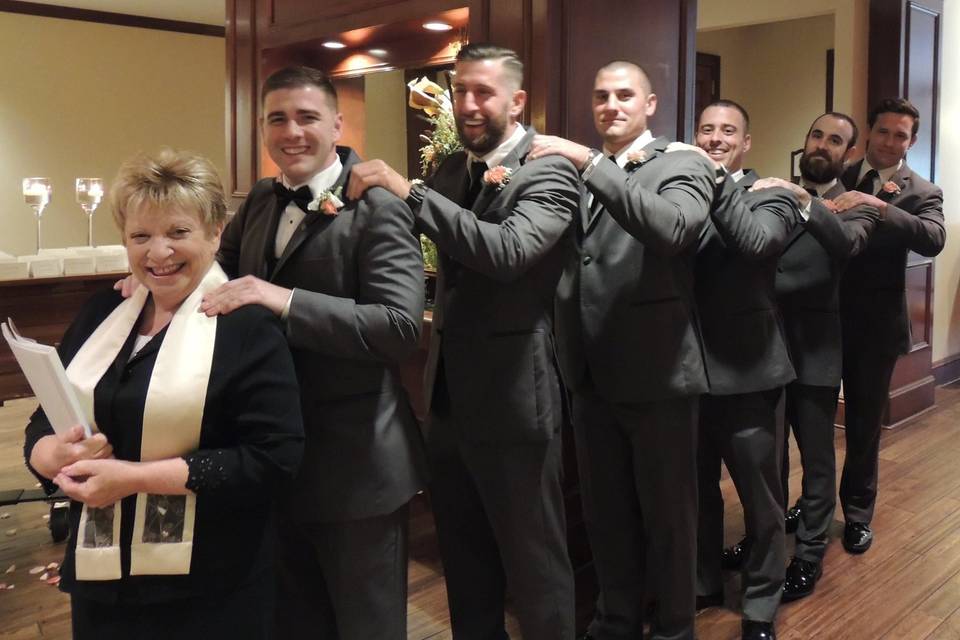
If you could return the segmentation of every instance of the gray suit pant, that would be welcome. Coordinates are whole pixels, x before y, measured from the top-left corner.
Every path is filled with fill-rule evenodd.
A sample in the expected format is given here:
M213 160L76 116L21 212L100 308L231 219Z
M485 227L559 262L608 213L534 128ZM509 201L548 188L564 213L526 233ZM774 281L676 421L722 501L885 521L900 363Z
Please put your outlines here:
M278 591L276 613L276 637L293 640L304 638L320 640L406 640L407 559L409 506L405 505L393 513L352 521L325 523L297 523L281 517L278 529Z
M853 331L844 333L843 356L843 383L845 406L845 423L846 453L839 492L841 506L847 522L870 523L873 516L878 484L878 464L882 416L886 407L890 383L899 354L886 352L879 348L885 345L868 344L847 335Z
M795 556L808 562L821 562L827 546L830 526L836 506L836 465L834 443L834 425L838 399L839 387L807 385L794 382L786 387L786 419L796 439L801 458L802 476L802 493L798 502L801 509L801 518L796 534ZM785 433L782 478L785 504L789 504L788 495L789 460L789 443Z
M511 443L466 443L449 413L445 389L438 385L439 396L435 396L427 444L431 470L430 496L445 577L453 637L457 640L499 640L509 638L505 630L504 607L508 591L524 640L571 640L574 636L574 584L572 567L567 553L562 481L562 445L560 432L547 442Z
M657 597L656 619L651 622L651 640L690 640L694 639L696 526L696 396L647 403L625 404L607 402L591 387L573 394L573 418L583 509L599 584L599 593L595 616L588 630L596 640L632 640L642 637L644 596Z
M698 451L699 512L697 589L701 596L723 592L721 557L723 545L723 500L719 485L721 458L726 464L743 507L746 533L750 546L743 568L743 619L772 622L781 599L785 572L784 506L780 475L784 432L775 417L781 388L759 392L724 396L704 395L701 400Z

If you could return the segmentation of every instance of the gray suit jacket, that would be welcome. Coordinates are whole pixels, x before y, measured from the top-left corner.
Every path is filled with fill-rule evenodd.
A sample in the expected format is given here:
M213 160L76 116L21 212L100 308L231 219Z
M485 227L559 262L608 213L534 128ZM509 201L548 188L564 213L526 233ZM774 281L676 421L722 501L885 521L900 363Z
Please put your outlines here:
M840 385L842 360L841 326L839 312L839 282L850 258L864 249L878 219L876 210L870 207L859 207L840 214L831 212L819 198L813 198L809 219L795 228L779 261L776 279L776 293L797 378L801 384L832 387ZM823 195L830 200L846 191L838 181L836 186Z
M479 443L543 442L553 437L562 424L563 406L556 366L552 316L554 292L569 245L569 228L578 200L578 173L570 161L554 155L528 163L525 158L535 132L532 127L501 164L514 171L503 189L487 184L473 203L465 202L469 182L466 152L454 153L439 167L416 214L417 228L437 244L441 257L432 336L424 386L432 394L440 359L453 409L454 421L464 441Z
M292 516L304 521L344 521L391 513L408 501L423 486L425 462L420 432L399 376L398 364L416 350L423 316L423 270L419 243L413 232L413 215L402 201L381 188L370 189L359 201L347 201L338 215L308 214L269 274L280 210L272 190L273 179L259 180L224 232L218 260L231 277L251 274L288 288L296 288L285 327L300 383L306 442L302 466L288 499ZM344 185L352 165L360 159L350 149L337 147L344 168L337 185Z
M626 172L608 158L603 158L584 184L604 207L590 220L584 193L576 236L576 250L567 262L557 293L557 328L561 366L567 386L575 391L584 387L588 372L599 394L610 402L644 402L702 394L708 387L694 302L693 269L698 239L707 220L715 188L715 170L707 160L691 150L666 154L667 139L658 138L645 147L646 161Z
M885 216L879 223L864 252L852 260L842 281L841 299L844 322L864 332L863 337L877 348L888 352L907 353L912 344L905 292L905 274L908 250L924 256L937 256L944 246L946 233L942 207L943 196L940 188L915 173L905 164L890 179L901 189L898 195L881 190L876 196L888 203ZM853 165L844 173L843 180L848 189L854 189L861 167L861 161Z
M793 194L783 189L769 189L753 192L746 191L758 178L751 170L739 182L726 178L715 199L710 218L701 237L695 272L696 301L700 316L711 395L727 395L755 392L783 386L795 378L775 301L774 284L778 259L797 220L797 204Z

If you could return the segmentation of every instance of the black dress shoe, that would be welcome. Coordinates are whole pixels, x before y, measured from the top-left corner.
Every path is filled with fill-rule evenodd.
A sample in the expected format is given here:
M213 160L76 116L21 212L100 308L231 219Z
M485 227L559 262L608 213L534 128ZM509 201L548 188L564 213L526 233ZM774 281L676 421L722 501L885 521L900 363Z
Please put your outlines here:
M588 632L580 636L578 636L577 640L594 640L594 637Z
M867 551L870 547L873 541L874 535L869 525L865 523L847 522L845 525L842 543L846 551L852 554L861 554Z
M723 570L734 571L741 569L749 549L749 540L745 537L737 543L730 547L722 549L721 564Z
M724 601L724 597L722 592L712 594L702 595L696 595L696 611L698 612L707 608L723 606Z
M776 640L776 635L773 622L766 622L742 620L742 640Z
M782 601L787 602L803 598L813 593L817 580L822 576L822 563L807 561L794 557L786 570Z
M785 513L785 533L790 534L795 533L798 529L802 511L800 505L799 500Z

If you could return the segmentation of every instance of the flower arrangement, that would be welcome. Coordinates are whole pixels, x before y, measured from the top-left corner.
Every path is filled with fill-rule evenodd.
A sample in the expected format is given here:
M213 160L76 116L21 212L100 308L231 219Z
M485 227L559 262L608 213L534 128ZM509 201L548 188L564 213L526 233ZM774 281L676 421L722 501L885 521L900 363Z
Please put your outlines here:
M419 136L425 144L420 149L422 175L426 177L433 173L443 160L451 154L462 149L452 112L452 101L441 86L425 77L408 82L410 93L408 105L425 113L425 118L432 128L432 132Z
M425 77L408 82L409 94L408 106L424 112L423 118L430 124L431 131L419 137L425 143L420 149L421 175L425 178L432 174L446 157L462 149L452 112L452 100L441 86ZM420 238L425 268L435 271L438 267L437 248L431 240L421 234Z

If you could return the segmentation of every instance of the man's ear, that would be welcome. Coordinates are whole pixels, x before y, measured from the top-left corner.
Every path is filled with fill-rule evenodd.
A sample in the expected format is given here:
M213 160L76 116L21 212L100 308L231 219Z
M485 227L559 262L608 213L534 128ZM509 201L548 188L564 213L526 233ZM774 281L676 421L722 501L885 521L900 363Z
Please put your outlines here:
M856 153L857 149L856 145L849 148L844 154L842 159L844 166L848 165L853 157Z
M912 148L917 141L918 137L914 134L911 139L908 149Z
M338 112L335 117L333 129L333 135L332 139L334 143L340 140L342 136L343 120L342 113Z
M514 121L520 121L526 103L527 95L525 91L521 89L519 89L513 92L509 113Z
M657 107L658 99L655 93L650 93L646 99L645 112L647 117L650 117L654 115Z
M748 152L751 148L752 142L752 138L750 134L745 134L744 138L743 149L744 153Z

